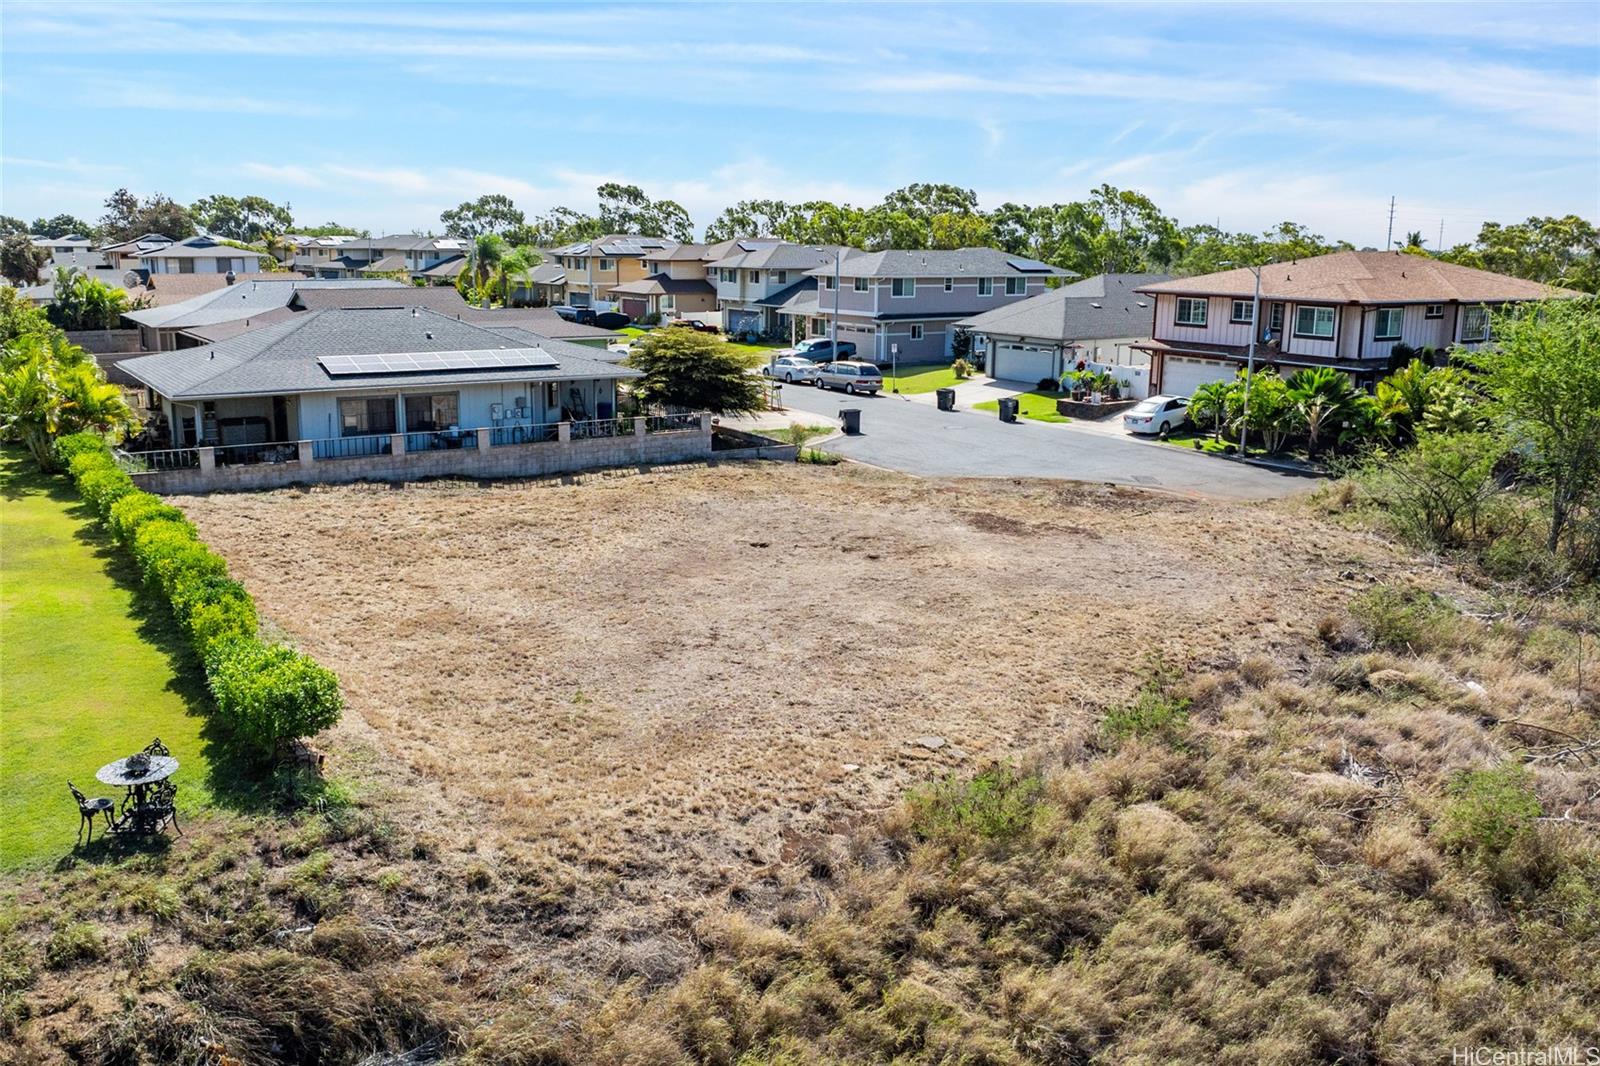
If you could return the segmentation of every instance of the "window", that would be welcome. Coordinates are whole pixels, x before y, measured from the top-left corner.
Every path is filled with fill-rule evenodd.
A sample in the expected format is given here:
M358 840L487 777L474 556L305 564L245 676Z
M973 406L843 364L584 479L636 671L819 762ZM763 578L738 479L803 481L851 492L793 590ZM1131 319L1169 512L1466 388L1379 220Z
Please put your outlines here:
M953 292L953 278L947 276L944 280L944 292Z
M868 292L870 289L870 279L865 277L858 277L854 279L854 291L859 292Z
M1479 342L1487 340L1489 335L1489 312L1487 308L1479 306L1464 309L1462 313L1461 338L1462 342Z
M1207 326L1208 306L1208 301L1203 298L1180 297L1177 301L1175 323L1182 326L1203 327Z
M923 339L924 335L924 327L920 324L913 324L910 328L910 339L914 341L919 341Z
M1022 277L1009 277L1005 279L1005 291L1007 295L1026 295L1027 279Z
M393 397L373 397L369 398L340 399L339 408L341 436L351 436L374 434L387 434L395 432L395 405Z
M777 284L782 285L787 284L787 271L777 271L775 274L775 280Z
M1301 306L1296 309L1295 336L1317 339L1331 339L1334 335L1335 314L1333 307Z
M672 294L664 294L661 298L661 309L669 311L675 309L674 298Z
M834 291L837 287L837 279L831 275L825 275L822 279L822 288L827 291Z
M720 280L726 283L730 283L736 281L736 271L726 268L720 268Z
M611 260L602 258L598 262L597 270L604 272L611 271L614 267L614 262Z
M1230 323L1239 324L1248 324L1253 322L1253 304L1252 300L1234 299L1231 303Z
M978 280L978 296L988 296L992 295L993 287L993 279L988 277L980 277Z
M915 278L893 278L891 284L891 296L896 297L913 297L915 293Z
M753 284L759 284L761 279L761 271L750 271L750 282Z
M459 424L458 405L458 393L451 392L431 395L409 395L405 397L406 428L408 432L420 432L442 430Z
M1375 315L1374 341L1397 340L1401 338L1404 308L1395 307L1393 308L1377 308Z
M1269 315L1269 330L1280 333L1284 328L1285 306L1282 302L1272 303Z
M1442 319L1444 316L1444 304L1428 304L1425 308L1425 319Z

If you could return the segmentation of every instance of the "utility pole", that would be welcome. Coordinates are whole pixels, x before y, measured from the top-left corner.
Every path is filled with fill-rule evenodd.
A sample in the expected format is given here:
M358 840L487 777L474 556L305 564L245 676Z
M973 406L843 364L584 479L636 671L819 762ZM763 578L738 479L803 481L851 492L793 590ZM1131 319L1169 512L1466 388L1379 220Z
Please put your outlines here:
M1393 224L1395 212L1395 197L1391 195L1391 203L1389 212L1388 227L1388 233L1386 238L1385 251L1392 250L1393 241L1392 238Z
M1444 221L1442 217L1439 228L1439 233L1435 251L1437 253L1444 251L1443 239Z

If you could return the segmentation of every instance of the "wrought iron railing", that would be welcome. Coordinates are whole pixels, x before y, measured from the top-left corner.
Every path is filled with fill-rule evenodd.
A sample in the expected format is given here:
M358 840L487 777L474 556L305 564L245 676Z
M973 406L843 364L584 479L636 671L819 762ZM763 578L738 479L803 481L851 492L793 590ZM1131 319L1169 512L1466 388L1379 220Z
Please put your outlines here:
M218 467L274 463L298 462L299 455L297 442L277 442L218 446L214 450L215 462Z
M490 434L491 447L537 443L552 442L558 439L558 424L524 424L492 427Z
M314 459L320 461L392 454L392 435L380 434L317 439L312 441Z
M175 449L161 449L132 452L116 449L115 457L124 470L132 474L195 468L200 467L198 448L179 448Z
M651 433L690 431L699 431L701 417L699 413L679 413L673 414L648 416L646 420L646 432Z
M411 432L406 434L405 442L406 452L419 452L437 450L449 450L476 449L478 440L476 429Z
M574 440L628 436L633 435L633 422L631 418L610 418L579 421L575 421L570 424L570 439Z

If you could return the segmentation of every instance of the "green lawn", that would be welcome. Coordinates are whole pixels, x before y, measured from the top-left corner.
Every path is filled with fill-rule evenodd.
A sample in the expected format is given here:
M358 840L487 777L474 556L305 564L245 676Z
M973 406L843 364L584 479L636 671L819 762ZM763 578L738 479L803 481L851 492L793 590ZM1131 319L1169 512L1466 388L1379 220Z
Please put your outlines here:
M1020 416L1042 422L1059 423L1066 423L1071 421L1070 417L1059 414L1054 403L1064 395L1062 392L1032 390L1018 395ZM998 400L981 402L974 405L974 409L993 412L998 412L999 408Z
M952 387L958 383L950 364L915 364L900 368L898 374L884 373L884 388L886 392L897 392L904 394L927 393L943 387Z
M101 765L137 750L159 735L182 764L177 776L181 811L209 803L201 714L205 694L199 670L163 604L141 592L132 565L98 528L65 479L44 477L20 448L0 449L0 783L0 869L51 863L73 850L79 816L66 785L69 779L88 795L120 799L120 790L98 784L94 773Z

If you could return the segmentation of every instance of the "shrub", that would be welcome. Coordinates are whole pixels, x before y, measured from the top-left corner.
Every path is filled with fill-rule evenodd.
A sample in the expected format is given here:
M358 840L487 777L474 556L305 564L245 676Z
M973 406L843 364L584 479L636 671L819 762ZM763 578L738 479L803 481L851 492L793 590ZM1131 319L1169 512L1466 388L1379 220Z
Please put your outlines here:
M163 502L156 496L148 492L136 491L122 496L112 504L107 523L114 538L123 545L131 547L135 534L144 523L157 520L178 522L188 526L187 520L181 510Z
M1396 650L1417 651L1432 638L1444 636L1443 630L1453 618L1453 611L1433 594L1421 590L1396 588L1388 585L1377 585L1352 601L1350 611L1368 641L1375 646Z
M214 643L207 660L209 682L218 709L238 743L265 760L270 759L284 742L313 735L337 722L344 706L335 675L308 657L282 645L271 645L247 636Z
M963 358L956 358L952 364L952 368L953 376L958 380L964 380L972 376L972 368L969 362Z
M108 516L112 505L122 496L137 491L131 478L117 465L108 452L102 449L98 452L82 450L69 462L69 470L81 496L92 506L102 519Z
M134 536L133 555L148 585L170 596L182 573L190 581L209 575L226 577L226 563L199 541L192 526L185 521L158 520L145 523Z
M1134 736L1150 736L1175 742L1187 726L1190 700L1171 691L1176 678L1172 673L1158 665L1132 702L1107 709L1102 726L1107 736L1118 742Z
M1495 472L1506 450L1503 440L1490 433L1443 434L1422 433L1415 448L1371 463L1360 475L1361 484L1383 512L1397 536L1418 547L1442 550L1477 544L1489 531L1484 521L1489 503L1503 491Z
M1521 764L1509 763L1495 769L1460 772L1448 786L1452 799L1444 814L1441 838L1447 846L1480 861L1491 862L1497 860L1519 841L1533 832L1535 820L1543 812L1532 788L1531 776Z
M1037 775L1023 774L1006 765L996 765L965 781L955 776L914 790L908 798L912 829L920 836L929 839L945 839L970 834L989 840L1010 838L1030 825L1042 783Z
M255 634L258 622L256 609L252 599L243 585L233 579L211 573L181 571L170 596L174 615L189 637L198 655L204 660L214 643L234 637L248 637Z
M81 432L60 437L54 443L55 456L62 467L70 467L71 461L79 455L88 452L97 452L108 453L108 447L102 437L95 433Z
M78 962L102 958L105 952L104 944L98 929L94 925L84 922L69 922L54 929L46 945L45 954L46 964L52 968L64 968Z

